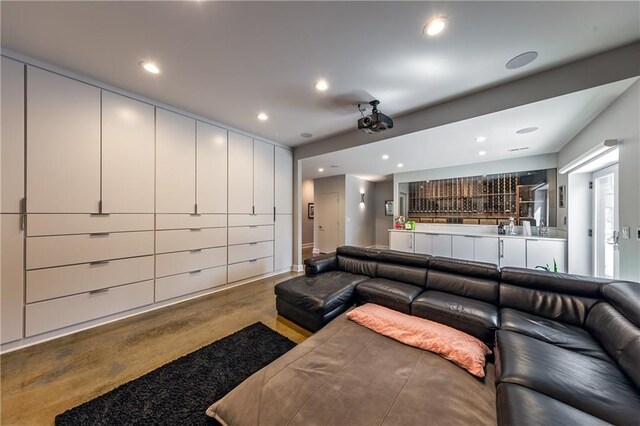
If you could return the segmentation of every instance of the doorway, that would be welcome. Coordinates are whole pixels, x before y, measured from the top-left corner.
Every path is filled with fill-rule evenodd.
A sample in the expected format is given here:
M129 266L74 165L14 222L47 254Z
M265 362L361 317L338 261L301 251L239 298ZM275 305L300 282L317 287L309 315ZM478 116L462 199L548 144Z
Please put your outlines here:
M619 270L619 253L618 249L619 227L618 172L618 163L595 172L592 174L593 190L593 246L594 276L608 278L618 278Z
M339 244L339 194L337 193L321 193L316 195L315 200L315 216L314 220L315 224L315 245L320 253L329 253L335 251Z

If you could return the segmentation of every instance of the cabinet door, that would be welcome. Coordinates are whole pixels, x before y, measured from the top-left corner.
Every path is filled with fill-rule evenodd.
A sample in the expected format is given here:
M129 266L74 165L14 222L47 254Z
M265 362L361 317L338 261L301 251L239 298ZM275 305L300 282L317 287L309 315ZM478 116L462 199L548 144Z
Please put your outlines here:
M558 266L558 272L565 273L566 271L566 244L564 241L540 240L527 239L526 244L526 248L527 268L532 269L536 268L536 266L544 266L548 265L553 271L553 263L555 259Z
M254 140L254 174L253 178L255 214L272 214L274 206L274 146L260 141Z
M2 123L0 140L1 146L0 182L1 186L0 213L21 213L20 207L21 200L24 196L24 64L2 57L1 62L0 110Z
M455 235L451 237L451 257L458 259L465 260L474 260L474 237L464 236Z
M515 267L526 268L526 240L519 238L500 238L499 254L500 258L500 267Z
M431 255L433 252L433 236L430 234L419 233L415 233L414 237L415 247L415 253L418 253Z
M390 249L400 251L414 253L414 233L410 232L395 231L391 231L389 236L390 244Z
M492 263L497 265L499 263L498 246L498 238L488 237L473 237L474 251L474 260L480 262Z
M286 269L290 270L293 263L293 216L290 214L277 214L276 217L274 239L275 237L274 269L277 270Z
M228 141L228 209L229 214L236 213L253 213L253 139L233 132L229 132Z
M195 120L181 115L158 108L156 108L156 213L195 213L196 169Z
M275 146L275 181L274 185L276 213L293 214L293 155L292 151Z
M438 235L433 235L432 241L433 247L433 256L448 257L452 257L452 240L450 235L436 234Z
M154 213L154 106L103 90L102 95L102 211L110 213Z
M197 181L196 179L198 213L227 213L227 130L201 122L197 122Z
M27 173L28 213L97 213L100 197L100 90L92 86L33 67L27 67Z
M20 214L1 214L0 219L0 252L2 265L0 279L0 310L1 316L0 321L1 327L0 334L2 344L22 338L23 326L24 283L23 272L24 262L23 257L24 231L20 230Z

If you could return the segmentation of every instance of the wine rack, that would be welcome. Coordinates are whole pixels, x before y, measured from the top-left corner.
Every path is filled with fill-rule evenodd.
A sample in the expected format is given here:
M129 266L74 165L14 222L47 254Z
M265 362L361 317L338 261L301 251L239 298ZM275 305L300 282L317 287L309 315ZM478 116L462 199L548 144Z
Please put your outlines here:
M531 172L519 172L495 174L482 176L463 177L415 182L409 182L408 187L408 215L410 220L426 223L496 224L508 221L510 216L515 217L518 223L518 218L529 214L531 210L526 204L531 202L530 197L531 189L534 185L530 183ZM537 177L535 185L544 185L545 181L540 181L547 173L536 173Z

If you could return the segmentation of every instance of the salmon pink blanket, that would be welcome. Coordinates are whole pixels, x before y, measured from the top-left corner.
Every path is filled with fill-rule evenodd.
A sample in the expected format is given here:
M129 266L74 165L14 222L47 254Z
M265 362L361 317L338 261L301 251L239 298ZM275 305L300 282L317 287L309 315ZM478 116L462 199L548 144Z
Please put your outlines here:
M356 308L347 313L347 317L353 321L378 333L408 345L435 353L465 369L471 374L480 378L485 378L485 357L492 352L485 344L478 339L454 328L425 319L409 315L374 304L369 303Z

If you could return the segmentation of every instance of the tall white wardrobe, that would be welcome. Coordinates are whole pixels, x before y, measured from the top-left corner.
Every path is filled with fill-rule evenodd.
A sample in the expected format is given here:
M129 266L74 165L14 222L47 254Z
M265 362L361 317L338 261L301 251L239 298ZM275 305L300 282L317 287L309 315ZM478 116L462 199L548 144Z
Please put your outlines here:
M206 293L231 283L254 280L279 271L291 270L292 260L292 151L193 118L2 56L2 90L1 303L2 345L16 347Z

